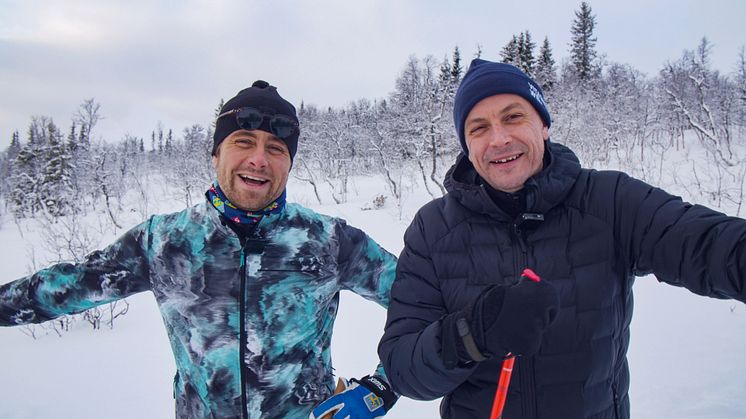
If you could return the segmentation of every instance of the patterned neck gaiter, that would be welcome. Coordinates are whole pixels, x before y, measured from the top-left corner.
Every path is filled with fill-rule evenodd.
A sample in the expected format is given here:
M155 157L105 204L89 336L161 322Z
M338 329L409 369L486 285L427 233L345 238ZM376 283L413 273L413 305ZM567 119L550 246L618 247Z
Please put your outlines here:
M223 214L223 216L237 224L256 224L266 215L277 214L281 212L285 206L286 202L286 193L285 189L278 198L263 209L254 211L248 211L240 209L233 205L227 198L215 180L212 185L208 190L206 194L208 200L219 213Z

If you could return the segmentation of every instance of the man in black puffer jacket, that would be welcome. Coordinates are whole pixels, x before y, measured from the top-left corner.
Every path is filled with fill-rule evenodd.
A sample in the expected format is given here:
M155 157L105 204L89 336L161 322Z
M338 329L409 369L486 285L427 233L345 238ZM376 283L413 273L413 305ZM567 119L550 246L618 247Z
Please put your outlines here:
M488 418L502 361L509 353L517 356L503 418L629 418L629 375L626 357L632 313L632 287L635 277L652 273L662 282L687 288L700 295L746 301L746 221L694 205L620 172L583 170L575 154L567 148L548 140L551 121L540 87L516 67L474 59L455 96L454 119L463 151L445 179L449 194L422 207L407 230L392 291L385 332L378 351L394 390L411 398L427 400L444 396L440 414L446 418ZM543 278L540 282L521 280L521 272L529 266Z

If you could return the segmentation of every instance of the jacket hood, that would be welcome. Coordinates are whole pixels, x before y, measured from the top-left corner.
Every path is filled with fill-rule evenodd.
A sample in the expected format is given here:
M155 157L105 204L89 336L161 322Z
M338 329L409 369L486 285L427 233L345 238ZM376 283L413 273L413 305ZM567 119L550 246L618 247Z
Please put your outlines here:
M527 211L537 213L545 213L562 202L572 188L581 170L581 166L577 157L568 147L547 140L545 150L545 166L539 173L528 179L524 186L526 194ZM448 171L444 184L449 194L463 205L475 212L489 215L505 221L513 221L510 217L491 200L479 175L467 156L461 153L452 167Z

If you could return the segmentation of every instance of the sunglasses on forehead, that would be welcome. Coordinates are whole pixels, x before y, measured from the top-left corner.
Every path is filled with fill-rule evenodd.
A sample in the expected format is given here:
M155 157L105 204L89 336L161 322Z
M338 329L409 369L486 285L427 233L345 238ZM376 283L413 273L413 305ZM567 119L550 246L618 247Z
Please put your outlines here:
M254 108L248 107L244 107L228 111L218 115L217 119L231 115L235 115L237 125L242 129L249 130L259 129L266 118L269 122L270 133L281 139L287 139L298 131L298 123L289 117L281 114L268 114Z

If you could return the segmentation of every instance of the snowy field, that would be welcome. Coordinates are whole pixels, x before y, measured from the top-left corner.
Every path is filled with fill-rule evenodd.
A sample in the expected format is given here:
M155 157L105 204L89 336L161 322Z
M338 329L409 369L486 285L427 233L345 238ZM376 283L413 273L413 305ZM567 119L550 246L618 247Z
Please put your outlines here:
M73 331L58 335L41 331L36 341L15 328L0 328L0 418L12 419L173 418L174 406L171 389L175 367L163 325L152 294L146 293L127 299L131 305L128 314L117 319L113 331L105 326L94 332L87 323L78 320ZM633 418L745 418L746 412L746 306L741 303L702 298L676 288L660 284L652 277L638 278L635 288L636 305L629 356L632 375L631 397ZM403 246L402 235L415 211L430 198L421 187L409 184L400 207L390 200L382 209L364 210L378 194L387 194L383 180L377 177L354 178L347 204L334 205L321 193L326 205L319 205L309 185L291 179L288 191L289 199L306 205L320 212L345 218L350 224L363 229L390 251L398 255ZM385 310L350 293L343 293L333 339L333 359L337 374L347 377L357 377L371 372L377 363L376 347L383 329ZM43 267L52 255L42 244L37 225L30 221L16 225L7 214L0 225L0 264L2 271L1 283L8 282L29 272L32 266ZM418 402L402 398L387 418L438 418L438 401ZM130 209L125 205L123 216L131 227L140 220L134 200ZM108 229L98 236L99 246L105 245L122 232ZM180 208L170 207L161 198L155 211L170 212Z

